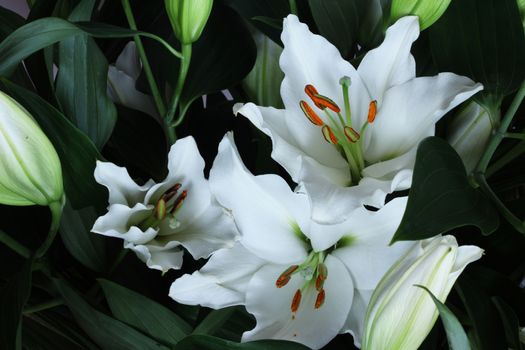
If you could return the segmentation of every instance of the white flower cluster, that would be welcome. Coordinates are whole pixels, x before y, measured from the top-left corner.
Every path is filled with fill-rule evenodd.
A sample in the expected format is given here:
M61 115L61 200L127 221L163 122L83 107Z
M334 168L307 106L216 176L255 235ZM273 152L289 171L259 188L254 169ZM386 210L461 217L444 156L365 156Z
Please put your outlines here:
M422 139L434 134L435 123L450 110L481 90L482 86L467 78L450 73L441 73L432 77L415 77L415 61L409 50L419 34L418 17L403 17L389 28L383 44L366 54L356 70L324 37L313 34L291 14L284 20L282 38L284 47L279 64L285 76L280 90L285 109L257 106L252 103L234 106L235 112L245 117L271 138L273 145L272 157L285 168L297 185L295 192L276 174L253 176L244 166L230 132L223 138L208 181L203 176L204 163L192 137L177 140L169 153L169 174L163 182L137 185L124 169L109 163L99 162L95 174L97 181L109 189L109 212L96 221L93 231L104 235L123 238L126 248L132 249L149 267L165 271L182 267L183 246L195 258L210 258L200 270L177 279L168 293L177 302L214 308L242 305L257 319L256 327L244 333L242 340L281 339L296 341L318 350L340 333L352 333L356 345L369 349L392 349L389 337L399 335L404 324L416 324L412 337L403 343L403 349L416 349L437 317L437 311L426 293L412 284L425 285L443 302L465 265L481 257L482 250L473 246L460 247L452 236L417 242L400 242L388 245L405 211L407 197L401 197L385 202L387 194L410 188L417 146ZM424 312L405 311L419 298ZM385 324L380 315L387 315Z

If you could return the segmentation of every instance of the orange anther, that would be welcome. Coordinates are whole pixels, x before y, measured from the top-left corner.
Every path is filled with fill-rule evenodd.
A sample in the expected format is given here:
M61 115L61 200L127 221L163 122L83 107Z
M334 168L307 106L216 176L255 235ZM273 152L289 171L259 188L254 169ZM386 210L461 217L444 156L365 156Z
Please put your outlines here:
M368 123L373 123L375 119L377 112L377 102L378 101L374 100L372 101L371 101L369 106L368 117L367 116Z
M292 298L291 309L292 313L294 313L298 310L301 300L302 295L300 290L298 289L295 293L293 299Z
M303 112L310 122L312 122L314 125L321 126L325 123L322 120L308 104L308 103L302 100L300 102L300 106Z
M187 190L184 190L181 194L176 200L174 204L173 208L171 212L173 215L183 204L185 199L186 199L188 192Z
M275 283L277 288L281 288L287 284L290 280L293 273L298 269L298 265L292 265L281 274L278 278Z
M163 199L167 202L174 197L182 185L180 183L176 183L176 184L166 191L163 196Z
M350 142L354 143L358 141L360 137L360 135L356 130L351 127L347 126L345 126L344 129L344 133L347 138Z
M326 141L330 143L335 145L338 144L337 138L329 126L325 125L322 128L322 133Z
M324 303L325 299L325 290L323 289L321 289L318 294L316 300L315 305L315 309L319 309Z
M316 89L313 85L309 84L305 86L305 91L307 95L311 98L314 98L312 97L318 94L318 93Z
M312 99L316 105L317 106L323 110L327 108L335 112L335 113L339 113L341 111L338 105L332 100L327 97L322 95L316 94Z

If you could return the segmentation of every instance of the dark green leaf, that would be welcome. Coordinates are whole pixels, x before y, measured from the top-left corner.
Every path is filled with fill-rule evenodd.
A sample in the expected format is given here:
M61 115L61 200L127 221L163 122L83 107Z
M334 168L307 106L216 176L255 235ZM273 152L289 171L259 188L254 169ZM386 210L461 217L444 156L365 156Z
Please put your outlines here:
M238 343L206 335L190 335L178 343L174 350L271 350L308 350L309 348L298 343L286 341L272 340L263 340L245 343Z
M107 240L103 237L97 234L92 233L91 229L97 217L96 210L92 207L88 207L75 211L67 201L63 209L60 231L60 235L65 246L72 256L85 266L99 273L106 271L108 264L108 259L106 251L106 244Z
M4 79L2 83L6 87L5 91L25 107L37 121L53 144L61 160L64 177L66 195L74 208L80 208L89 205L98 205L104 201L105 195L103 188L96 183L92 175L94 171L97 159L101 158L95 147L86 135L69 122L59 111L35 94Z
M416 285L425 290L429 295L432 299L436 306L438 310L443 324L445 329L449 346L451 350L470 350L470 345L466 334L461 324L451 310L433 295L431 291L427 288L421 285Z
M364 8L364 2L360 0L308 0L312 13L313 17L321 35L337 47L343 56L349 58L353 56L354 51L357 40L358 30L360 25L359 20L362 16Z
M158 340L166 344L174 345L191 332L191 327L176 314L159 304L133 291L112 282L105 280L99 280L113 315L119 320L132 326Z
M492 233L499 226L499 218L496 210L481 192L471 187L467 179L466 171L460 158L451 146L442 139L435 137L429 137L422 141L418 147L413 178L407 205L403 218L391 242L403 240L415 240L429 238L454 228L469 225L477 226L484 235Z
M227 307L229 308L225 308L211 311L199 325L194 329L193 334L205 334L209 335L214 334L217 330L221 328L223 324L227 322L234 312L236 308L232 307Z
M81 34L62 40L59 45L59 68L56 80L56 96L65 115L82 131L87 135L100 150L110 136L116 122L117 114L115 106L107 94L107 84L108 62L93 39L86 34ZM89 20L96 0L82 0L70 15L69 20L73 22Z
M523 346L520 340L520 327L519 320L513 308L508 305L501 297L493 297L492 300L497 309L499 313L503 323L508 344L510 349L518 350L522 350Z
M440 71L449 71L468 76L476 81L483 83L485 89L478 97L484 104L494 108L501 99L517 89L525 77L525 40L523 27L517 5L515 0L458 0L452 2L443 16L429 29L433 56Z
M2 344L2 348L9 349L21 349L21 318L23 309L29 297L31 289L32 269L32 259L27 259L17 273L9 279L0 292L0 344Z
M94 309L85 301L70 287L63 281L59 280L55 280L55 284L78 323L97 344L104 349L111 350L166 350L168 349L155 341L123 323L108 316Z
M0 40L2 40L12 32L24 24L24 18L14 12L0 6Z
M468 274L463 274L455 286L458 293L465 306L473 327L473 338L478 345L480 350L507 349L504 329L498 313L491 300L485 292L479 285L476 280L472 279Z

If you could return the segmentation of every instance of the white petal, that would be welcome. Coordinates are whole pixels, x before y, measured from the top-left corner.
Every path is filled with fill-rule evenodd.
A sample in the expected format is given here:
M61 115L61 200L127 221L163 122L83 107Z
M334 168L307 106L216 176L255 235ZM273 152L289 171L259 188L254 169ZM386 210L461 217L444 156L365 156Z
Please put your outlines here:
M410 52L412 44L419 36L419 25L417 16L408 16L400 19L390 27L386 32L385 39L379 47L368 52L363 59L358 68L358 72L368 89L370 96L377 101L380 107L386 90L395 85L401 84L415 77L415 61Z
M231 248L227 249L222 249L213 254L210 259L201 270L195 272L191 275L186 274L175 281L172 285L169 292L169 296L180 303L192 305L200 305L217 309L235 305L241 305L245 303L245 294L248 283L254 274L265 262L244 248L241 244L238 243Z
M288 211L281 201L284 195L288 197L287 202L302 201L307 199L303 197L297 197L288 187L283 179L274 175L265 175L265 187L261 186L254 176L245 168L235 147L231 134L227 134L220 143L217 157L210 172L210 185L214 194L221 205L231 210L241 234L243 245L259 256L273 262L286 264L301 261L306 257L306 250L305 243L294 233L295 219ZM282 192L279 199L272 196L274 192Z
M152 187L146 196L146 203L156 203L165 192L179 182L182 186L179 192L187 190L187 197L184 201L183 205L177 213L177 220L185 225L189 224L203 213L209 207L211 200L211 195L208 183L204 177L203 169L205 164L200 154L194 139L190 136L177 140L171 148L168 157L168 174L165 180L157 185Z
M148 242L156 236L158 231L153 228L149 228L145 231L143 231L136 226L151 214L153 208L145 206L139 203L131 208L125 205L117 204L110 205L107 213L96 220L92 229L92 232L98 233L107 236L120 238L126 241L135 243L136 244L144 244Z
M401 155L418 143L427 135L430 128L444 115L450 110L482 89L482 85L475 83L468 78L449 73L442 73L433 77L419 77L400 85L394 86L385 93L384 101L378 112L375 122L368 128L365 137L370 137L370 142L364 153L365 159L370 163L374 163Z
M255 274L250 282L246 297L246 309L256 317L257 324L254 329L243 334L242 341L249 341L261 339L280 339L298 342L306 345L313 349L318 349L325 345L340 332L347 318L352 301L353 291L352 281L344 265L336 258L328 255L325 261L329 273L324 285L326 295L324 304L318 309L314 308L317 292L313 286L308 287L303 293L299 307L294 318L292 318L291 303L296 290L301 287L304 281L299 275L294 275L288 284L281 288L275 287L275 281L287 266L279 265L268 265L263 267Z
M350 95L352 115L357 116L366 115L371 99L357 72L351 64L343 59L336 47L320 36L311 33L306 25L300 22L296 16L290 15L284 20L281 38L284 45L284 49L280 59L280 65L285 75L281 88L281 94L286 110L286 117L285 122L289 131L294 137L294 142L307 154L322 164L333 166L330 162L342 157L336 154L335 149L324 140L320 128L310 123L304 115L299 105L300 101L304 100L311 104L310 100L304 90L307 84L313 85L321 95L324 95L331 99L342 108L344 106L342 88L338 81L346 75L351 78ZM322 112L317 109L318 114Z
M348 238L352 241L349 245L335 250L331 253L336 256L346 265L352 276L356 288L370 290L374 289L382 277L397 260L413 247L414 242L397 242L391 246L388 245L402 218L408 197L395 198L377 212L372 212L362 209L356 212L348 223Z
M374 290L363 290L355 289L354 292L353 300L350 312L343 328L342 332L350 333L354 339L354 345L359 348L361 348L361 340L364 330L364 324L367 308Z
M198 218L188 225L181 225L176 229L171 231L169 227L161 227L161 232L173 231L168 235L158 236L156 240L160 245L163 242L178 242L187 249L194 259L208 258L211 253L219 249L231 247L237 237L238 233L232 217L226 214L224 209L212 203ZM168 220L165 220L162 225L169 226Z
M108 201L110 205L115 203L126 204L130 207L138 203L143 202L144 197L151 184L150 182L142 186L137 185L131 178L126 168L118 166L112 163L108 162L97 161L97 164L94 173L95 180L109 189L109 197Z
M180 269L183 261L183 251L178 246L177 242L172 242L163 247L159 247L150 245L135 245L129 242L124 245L124 247L133 250L139 259L146 263L146 264L150 269L154 269L166 272L171 269Z
M333 146L324 141L320 129L313 126L306 119L304 115L299 115L270 107L261 107L257 106L252 103L242 105L238 104L234 106L234 112L242 115L249 119L254 125L271 138L272 142L272 158L284 167L295 182L299 182L300 178L302 163L302 158L308 158L315 167L315 171L323 174L332 182L346 185L350 180L347 162L343 158L336 150ZM295 134L300 134L302 138L313 130L315 139L320 138L323 142L317 147L310 147L302 148L301 144L295 141ZM289 118L299 118L298 127L292 131L288 129L286 121Z

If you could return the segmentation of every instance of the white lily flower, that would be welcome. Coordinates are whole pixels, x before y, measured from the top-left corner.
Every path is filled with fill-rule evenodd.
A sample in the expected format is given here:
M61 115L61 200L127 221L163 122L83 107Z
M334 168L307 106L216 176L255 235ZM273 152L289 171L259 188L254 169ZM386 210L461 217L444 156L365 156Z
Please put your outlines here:
M109 200L108 213L98 218L94 224L92 231L104 235L123 239L125 248L132 249L141 260L150 268L164 271L181 268L183 252L180 248L181 244L195 259L206 258L215 250L233 245L237 232L233 219L219 206L211 195L208 182L203 176L204 162L192 137L186 137L177 141L171 148L169 153L168 168L169 172L165 180L159 183L150 180L142 186L137 185L131 178L126 169L109 162L98 162L95 171L95 178L97 182L107 187L109 191Z
M364 204L382 207L387 193L410 187L417 145L423 138L433 135L435 123L447 112L480 90L482 86L467 78L450 73L442 73L432 77L415 77L415 61L409 50L419 34L418 18L414 16L401 18L387 30L384 42L378 47L365 55L357 70L348 62L343 59L337 49L321 36L312 34L306 25L299 22L296 16L290 15L284 20L282 38L284 49L279 63L285 75L280 91L286 109L278 109L257 106L252 103L234 106L234 111L245 116L257 127L272 138L273 146L272 157L288 171L296 183L303 183L312 202L312 217L320 223L342 222Z
M219 203L231 210L242 237L234 247L216 252L202 269L190 275L185 275L174 282L170 290L170 297L181 303L220 308L233 305L245 305L248 312L255 316L257 324L254 329L243 334L242 341L262 339L281 339L295 341L316 349L321 348L339 333L352 332L357 345L363 326L366 308L372 292L383 275L393 263L414 244L400 241L392 246L388 245L405 209L406 198L397 198L388 203L380 212L370 212L363 208L357 211L352 220L335 225L321 225L311 220L308 197L301 193L294 193L283 179L275 175L254 176L244 167L230 134L222 140L210 176L210 186Z

